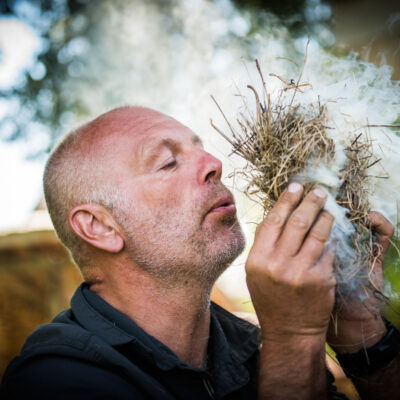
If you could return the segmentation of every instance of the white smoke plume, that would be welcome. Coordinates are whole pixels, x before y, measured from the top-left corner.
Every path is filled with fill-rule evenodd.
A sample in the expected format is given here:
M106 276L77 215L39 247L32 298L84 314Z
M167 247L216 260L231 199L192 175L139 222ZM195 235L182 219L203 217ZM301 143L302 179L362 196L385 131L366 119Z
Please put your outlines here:
M187 125L204 138L209 151L221 158L230 153L230 148L209 125L210 117L219 127L225 124L210 97L211 93L219 101L230 120L234 120L241 105L241 99L233 95L239 91L245 94L247 84L261 88L253 60L258 59L267 81L267 87L273 96L281 87L281 82L268 74L275 73L289 81L299 76L307 41L306 37L294 38L274 15L265 15L265 25L252 34L253 15L248 12L239 12L229 0L211 2L206 0L172 1L164 8L150 1L120 1L92 5L89 20L80 22L94 24L90 40L79 37L69 51L82 52L83 65L71 65L71 79L64 83L64 96L76 92L94 117L112 107L128 104L148 106L171 115ZM298 101L327 103L333 137L338 149L338 166L340 162L340 147L346 137L368 124L381 125L391 124L398 119L400 111L400 84L391 80L391 69L387 66L380 67L358 60L356 55L337 58L320 45L322 39L332 42L332 33L322 27L319 40L311 39L301 80L310 84ZM397 174L400 169L400 139L391 128L367 128L377 157L383 160L371 169L370 174L377 176L388 175L388 179L374 179L373 184L374 190L370 199L372 208L383 213L392 223L396 223L397 207L396 201L400 188L400 179ZM329 186L329 179L335 179L332 169L315 171L319 180ZM318 6L322 6L318 0L308 1L310 14ZM227 163L230 169L240 166L239 159L231 158ZM338 223L343 222L343 211L336 213ZM69 119L67 114L65 120L70 127L77 123ZM81 79L74 79L74 71L80 71ZM242 199L242 205L251 206ZM251 215L250 209L242 214ZM325 6L326 18L330 15ZM100 76L101 80L92 78Z

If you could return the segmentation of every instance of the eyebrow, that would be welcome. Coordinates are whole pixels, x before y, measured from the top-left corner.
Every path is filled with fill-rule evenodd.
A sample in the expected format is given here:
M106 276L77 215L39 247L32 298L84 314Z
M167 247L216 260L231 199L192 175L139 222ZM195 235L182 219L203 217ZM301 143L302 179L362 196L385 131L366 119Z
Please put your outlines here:
M196 145L199 145L204 146L203 142L200 137L195 134L193 134L192 139L192 143Z

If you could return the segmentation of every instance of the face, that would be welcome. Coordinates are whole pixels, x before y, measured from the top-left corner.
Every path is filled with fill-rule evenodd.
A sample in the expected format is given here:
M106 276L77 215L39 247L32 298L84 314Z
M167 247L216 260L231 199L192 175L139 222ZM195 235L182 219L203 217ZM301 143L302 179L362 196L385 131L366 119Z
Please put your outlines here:
M125 234L125 250L131 260L158 279L170 284L181 282L207 283L212 284L221 273L240 253L244 247L244 238L237 220L233 197L220 181L222 169L221 162L203 150L201 142L189 129L176 121L160 114L157 119L153 117L147 123L150 127L139 132L131 132L128 128L113 145L113 180L124 195L124 201L112 211Z

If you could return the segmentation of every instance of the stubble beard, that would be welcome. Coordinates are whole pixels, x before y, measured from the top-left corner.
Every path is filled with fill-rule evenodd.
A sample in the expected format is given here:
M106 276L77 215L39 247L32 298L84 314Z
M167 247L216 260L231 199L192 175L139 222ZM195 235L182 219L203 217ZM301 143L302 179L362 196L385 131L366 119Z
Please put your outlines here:
M175 288L179 286L202 288L206 290L211 289L217 279L244 249L245 242L243 233L235 215L222 216L212 224L200 223L200 218L194 218L196 207L194 209L184 215L177 215L176 210L168 210L157 211L146 209L131 213L127 215L119 210L117 218L125 232L126 237L125 250L130 260L139 266L162 285L167 288Z

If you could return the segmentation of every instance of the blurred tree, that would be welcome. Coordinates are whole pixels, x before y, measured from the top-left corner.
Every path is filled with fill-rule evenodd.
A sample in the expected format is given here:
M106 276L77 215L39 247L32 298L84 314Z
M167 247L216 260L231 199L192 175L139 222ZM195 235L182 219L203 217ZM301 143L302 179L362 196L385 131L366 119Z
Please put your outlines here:
M102 81L102 77L88 71L87 54L96 51L96 44L100 35L95 17L105 1L73 0L0 0L0 16L5 17L14 17L31 27L41 40L41 47L32 66L24 71L17 84L0 90L0 99L13 102L13 107L8 107L8 112L0 123L0 139L11 141L21 138L31 140L39 131L49 137L46 145L39 148L39 152L50 150L66 125L70 126L72 121L85 118L90 115L87 105L72 88L67 86L65 82L75 82L74 87L79 86L80 80L90 81L93 86ZM251 13L251 25L249 33L257 32L267 22L266 13L274 12L287 25L298 30L302 27L302 32L306 32L308 24L304 8L307 0L254 1L233 0L233 4L240 9ZM180 5L178 0L152 0L145 3L157 8L164 17L163 23L167 26L172 36L177 34L183 35L178 20L174 18L175 8ZM116 0L113 6L122 8L127 0Z
M41 48L32 67L25 71L23 78L16 84L4 89L0 90L0 96L5 99L16 100L17 104L4 118L0 127L0 139L13 140L29 136L31 123L35 122L37 128L48 132L51 140L48 147L52 147L54 139L58 136L61 121L71 113L85 113L84 105L72 94L65 92L62 87L62 83L68 75L80 75L76 63L82 63L78 46L85 36L89 35L90 27L87 23L88 2L81 0L34 0L30 2L15 0L0 0L0 11L2 16L15 17L31 27L41 39Z
M257 22L256 26L265 22L264 13L272 13L279 17L287 26L294 30L305 28L307 24L304 12L307 1L305 0L270 0L266 1L262 0L232 0L237 7L242 10L255 10L254 16Z

